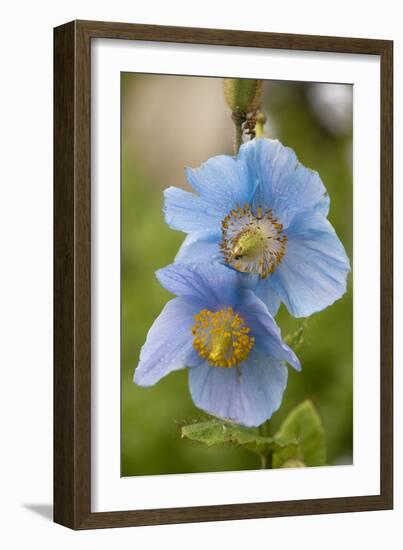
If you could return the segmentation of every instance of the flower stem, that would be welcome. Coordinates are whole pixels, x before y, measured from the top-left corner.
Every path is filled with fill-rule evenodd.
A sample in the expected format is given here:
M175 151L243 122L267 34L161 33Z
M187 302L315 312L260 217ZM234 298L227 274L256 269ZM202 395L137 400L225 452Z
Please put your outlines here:
M260 468L263 469L271 469L272 465L271 453L266 454L261 454L260 457ZM268 421L259 426L258 431L260 436L262 437L266 437L268 432Z
M268 421L266 421L258 427L258 431L260 436L264 437L266 436L268 432L267 427L268 429Z
M268 454L262 455L260 455L260 469L272 469L272 451L269 451Z
M243 130L242 126L246 119L246 115L239 111L233 111L231 117L233 121L234 125L234 157L238 154L239 149L243 142L242 138L243 136Z
M264 128L264 126L266 121L266 117L262 111L259 111L256 117L255 134L256 138L261 138L265 137Z

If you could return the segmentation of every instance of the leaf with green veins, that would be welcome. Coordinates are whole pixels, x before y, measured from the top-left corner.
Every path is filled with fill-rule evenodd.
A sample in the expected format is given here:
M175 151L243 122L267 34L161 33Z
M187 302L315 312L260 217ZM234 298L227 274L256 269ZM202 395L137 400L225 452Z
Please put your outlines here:
M326 464L326 449L325 434L321 420L314 406L309 399L292 410L283 423L275 438L284 439L298 439L298 445L292 449L288 448L279 449L273 452L272 462L273 468L288 467L294 467L297 462L306 466L320 466Z
M289 448L291 455L294 448L294 454L297 450L298 441L294 438L270 437L261 436L257 429L243 427L235 424L215 419L207 421L191 424L182 427L181 434L183 438L187 438L191 440L203 443L209 446L220 444L233 444L241 446L250 451L260 455L267 455L272 452L284 450Z

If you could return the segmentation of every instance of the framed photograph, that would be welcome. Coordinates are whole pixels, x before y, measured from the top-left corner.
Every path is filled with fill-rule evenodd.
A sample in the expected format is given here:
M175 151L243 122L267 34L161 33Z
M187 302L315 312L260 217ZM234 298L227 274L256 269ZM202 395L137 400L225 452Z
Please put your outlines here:
M81 21L72 21L54 30L54 521L74 529L82 529L391 509L393 505L392 317L393 42L380 40Z

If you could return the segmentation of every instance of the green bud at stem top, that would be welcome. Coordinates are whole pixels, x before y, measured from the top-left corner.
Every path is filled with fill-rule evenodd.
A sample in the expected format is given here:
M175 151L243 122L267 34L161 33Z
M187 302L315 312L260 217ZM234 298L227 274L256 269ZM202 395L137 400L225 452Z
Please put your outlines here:
M233 112L248 113L254 111L259 107L261 98L263 80L247 79L232 79L226 78L224 81L224 96L228 106Z

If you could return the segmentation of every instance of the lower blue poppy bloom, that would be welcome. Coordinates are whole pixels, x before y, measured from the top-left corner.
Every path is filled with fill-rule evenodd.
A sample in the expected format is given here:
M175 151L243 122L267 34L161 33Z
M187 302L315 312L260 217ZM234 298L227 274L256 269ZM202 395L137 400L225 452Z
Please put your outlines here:
M173 187L166 190L164 210L167 224L188 234L175 260L181 263L219 261L243 274L248 284L265 302L274 315L282 301L295 317L306 317L329 306L345 293L349 262L343 246L328 219L329 197L318 174L300 164L294 152L276 140L254 139L242 145L236 158L222 155L211 158L198 169L187 170L188 181L196 193L192 193Z
M239 286L239 273L218 264L190 265L174 264L156 272L161 285L177 296L168 302L150 329L140 354L140 360L134 375L134 382L141 386L151 386L173 371L189 367L189 385L192 398L196 406L212 415L247 426L257 426L268 420L280 406L287 381L286 361L297 370L301 369L300 362L292 350L282 341L280 331L267 307L250 289Z

